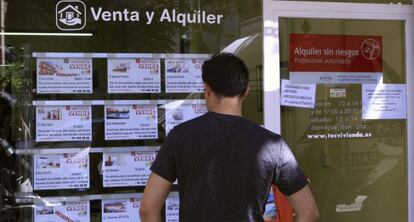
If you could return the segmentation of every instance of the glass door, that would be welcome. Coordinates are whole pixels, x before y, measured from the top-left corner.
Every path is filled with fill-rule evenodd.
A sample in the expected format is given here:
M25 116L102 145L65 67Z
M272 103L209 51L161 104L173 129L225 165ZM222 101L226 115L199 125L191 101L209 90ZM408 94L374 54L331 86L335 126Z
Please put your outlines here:
M0 0L0 221L75 221L82 222L139 221L140 200L148 178L153 160L169 131L178 124L206 113L201 72L201 64L212 55L225 49L239 55L247 64L252 75L252 92L247 99L243 112L244 117L263 125L261 87L261 53L260 30L261 0L199 1L188 0L172 1L159 0L143 1L47 0L43 1L21 0ZM174 184L168 197L162 214L165 221L178 221L179 209L178 186Z
M411 173L412 153L409 149L413 144L408 136L412 130L409 125L412 116L410 94L412 82L409 75L411 68L411 7L397 7L386 5L331 3L317 3L268 2L272 7L264 12L264 40L265 126L280 133L291 147L305 172L312 182L311 187L316 198L321 215L321 221L413 221L409 214L412 190ZM360 8L369 9L361 12ZM378 15L379 9L384 14Z

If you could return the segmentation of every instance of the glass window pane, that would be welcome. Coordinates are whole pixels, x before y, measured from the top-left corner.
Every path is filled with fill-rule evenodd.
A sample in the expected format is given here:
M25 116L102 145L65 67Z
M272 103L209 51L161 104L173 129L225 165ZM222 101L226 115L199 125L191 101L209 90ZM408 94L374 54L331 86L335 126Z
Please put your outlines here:
M328 55L335 59L340 58L339 54L345 53L344 49L355 47L355 42L362 38L376 39L378 44L382 49L382 60L378 60L377 67L352 66L358 63L357 59L350 61L348 65L342 65L336 70L330 70L331 64L340 60L324 60L316 68L323 74L316 85L316 103L314 108L302 108L287 106L282 106L282 134L294 151L306 173L312 181L311 187L316 197L321 215L321 221L356 221L407 221L407 180L406 161L407 145L405 117L399 118L370 118L361 112L368 107L363 98L366 94L367 87L375 89L382 84L372 83L342 83L335 79L330 83L322 82L343 75L357 75L370 74L353 72L353 70L380 70L383 83L388 87L404 88L406 82L404 32L404 23L399 21L380 21L323 19L280 18L281 60L282 79L291 79L297 68L292 60L298 52L292 51L293 46L295 50L314 49L302 53L308 53L308 59L313 58L311 54ZM310 63L319 63L303 59L300 69L305 67L298 76L304 83L311 82L308 75L315 74L306 71L316 71ZM317 52L320 45L338 45L331 50ZM398 92L398 97L405 98L404 92ZM398 104L398 109L406 109L402 104ZM356 53L363 53L357 46ZM366 46L359 44L363 50Z
M72 209L87 208L91 210L79 213L93 221L101 221L103 206L112 204L100 200L99 195L130 193L143 193L145 179L126 183L118 187L105 180L104 169L123 161L138 150L147 159L151 159L169 131L176 124L166 120L177 118L176 123L186 118L186 113L205 112L205 107L193 106L179 103L174 109L168 106L169 100L202 101L204 96L201 82L190 80L179 83L174 76L181 74L183 78L198 71L204 59L223 50L237 54L245 61L251 74L251 90L243 108L243 114L246 118L259 124L263 124L261 81L262 48L261 39L261 22L262 6L259 0L228 1L186 0L127 1L108 0L104 1L84 0L62 1L1 0L1 31L15 34L0 36L0 90L1 94L0 119L0 138L6 138L19 152L15 161L0 154L0 164L11 168L15 163L17 175L30 180L40 198L69 196L95 198L89 202L74 203L68 198L66 205L77 205ZM31 205L18 212L24 221L32 221L50 213L50 206L39 206L33 214ZM88 173L90 183L74 183L75 178L67 177L69 173L81 177ZM78 167L63 167L62 159L72 162L76 161ZM147 117L136 121L132 119L141 114ZM52 217L45 217L43 221L58 221ZM122 172L136 170L141 167L131 167ZM129 101L140 101L147 104L134 104ZM174 91L176 84L181 85L180 90ZM186 85L195 85L190 90L186 90ZM39 180L49 177L42 185ZM72 220L86 221L75 216ZM141 137L137 136L144 131L148 133ZM69 103L76 103L75 108ZM65 180L65 184L57 182Z

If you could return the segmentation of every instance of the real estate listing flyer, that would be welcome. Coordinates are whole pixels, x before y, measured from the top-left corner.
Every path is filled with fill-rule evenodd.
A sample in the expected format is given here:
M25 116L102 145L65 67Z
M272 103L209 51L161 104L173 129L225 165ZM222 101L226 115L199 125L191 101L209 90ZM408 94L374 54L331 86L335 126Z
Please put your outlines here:
M168 134L170 130L171 130L177 125L202 115L206 113L207 112L207 108L205 104L184 104L180 105L176 103L171 103L173 104L167 104L165 105L166 113L166 134Z
M139 222L140 220L139 213L139 209L141 198L130 198L128 199L102 200L102 222Z
M81 153L57 154L50 154L34 155L34 177L33 181L35 190L45 190L68 189L82 189L89 188L90 183L89 164L89 156L88 152L79 152Z
M92 84L92 59L59 58L37 58L37 93L42 94L60 93L63 94L81 94L92 93L93 89Z
M199 59L165 59L165 71L166 93L189 93L193 92L197 93L201 93L204 91L203 86L203 82L201 76L201 67L204 61L205 60Z
M166 212L166 222L179 222L179 197L177 196L175 197L168 197L166 201L165 214Z
M146 58L137 58L133 59L108 59L108 93L161 93L161 70L160 59Z
M52 206L40 205L36 205L35 209L34 218L34 222L51 222L49 221L58 222L77 222L75 221L84 222L90 222L90 201L78 201L76 202L66 202L54 204L55 203L49 204Z
M362 84L362 119L406 119L407 114L406 111L406 100L407 102L406 93L406 84Z
M281 105L286 106L309 108L313 109L315 107L316 91L316 84L293 84L289 82L291 81L284 79L282 79L281 84Z
M90 141L92 138L92 115L91 106L36 106L36 141L39 142L68 141Z
M135 186L145 186L147 182L149 176L151 172L150 168L156 156L156 151L135 151L137 152L123 153L103 153L103 187L112 187Z
M158 138L158 130L157 105L106 105L105 108L105 140L127 140L150 139L154 139Z

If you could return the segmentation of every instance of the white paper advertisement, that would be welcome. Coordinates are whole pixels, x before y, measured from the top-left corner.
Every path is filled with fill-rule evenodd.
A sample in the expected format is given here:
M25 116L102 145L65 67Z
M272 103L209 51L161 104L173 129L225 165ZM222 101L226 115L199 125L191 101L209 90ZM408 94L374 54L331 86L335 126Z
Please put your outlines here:
M50 154L34 155L34 190L39 190L71 189L82 189L89 188L90 181L89 168L89 156L88 152L80 152L82 153L58 154Z
M150 139L154 139L158 138L158 130L157 105L109 105L105 107L105 140L127 140Z
M130 198L128 199L106 200L102 200L102 222L139 222L140 220L139 213L139 209L141 198Z
M106 187L138 186L145 186L147 182L149 176L151 172L150 168L156 156L156 151L135 151L137 152L123 153L103 153L103 186Z
M281 104L285 106L289 106L307 108L314 108L315 106L316 84L293 84L289 82L291 81L284 79L282 79L281 92Z
M178 196L176 197L171 197L167 198L166 203L166 222L179 222L179 198Z
M362 119L406 119L406 84L362 84Z
M165 74L166 90L167 93L182 93L197 92L201 93L204 91L203 86L203 82L201 76L201 67L204 61L205 60L199 59L166 59L165 62L166 76Z
M173 105L167 104L165 105L166 111L166 134L168 134L170 130L171 130L177 125L202 115L206 113L207 112L207 108L205 104L191 104Z
M39 142L64 141L90 141L92 138L92 115L91 106L36 106L36 141Z
M37 222L90 222L90 201L79 201L77 202L65 202L58 204L55 206L50 206L40 205L35 207L35 212L34 221Z
M138 58L134 59L108 59L108 93L161 93L161 84L160 59L144 58Z
M80 93L78 94L92 93L92 59L81 59L59 58L37 58L37 93L41 94L56 93L69 94L73 94Z

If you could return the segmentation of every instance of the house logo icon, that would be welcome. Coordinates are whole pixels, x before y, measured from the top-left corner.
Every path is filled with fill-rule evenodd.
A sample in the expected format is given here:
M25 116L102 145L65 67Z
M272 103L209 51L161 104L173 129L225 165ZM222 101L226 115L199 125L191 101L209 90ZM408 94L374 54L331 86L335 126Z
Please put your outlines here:
M67 31L72 31L81 30L85 27L86 23L86 6L82 1L78 0L62 0L57 3L56 8L56 25L60 30Z

